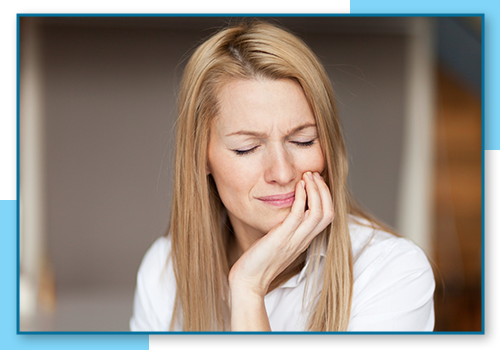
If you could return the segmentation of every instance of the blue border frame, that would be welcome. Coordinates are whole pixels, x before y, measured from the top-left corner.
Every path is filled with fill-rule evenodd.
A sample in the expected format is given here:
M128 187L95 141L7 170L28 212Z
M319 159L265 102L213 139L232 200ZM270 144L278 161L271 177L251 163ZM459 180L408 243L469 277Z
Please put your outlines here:
M17 164L16 168L17 174L16 237L16 250L17 283L16 287L17 335L82 335L86 334L97 335L160 335L164 334L169 335L202 334L214 335L219 334L231 335L252 334L320 334L324 335L339 334L354 335L358 334L405 335L438 334L485 334L485 258L484 254L485 228L485 200L484 196L485 184L485 110L485 73L485 13L477 13L438 14L418 13L414 14L382 13L339 13L331 14L327 13L295 14L251 13L245 14L239 13L233 14L229 13L217 14L192 14L188 13L174 14L149 13L145 14L107 14L103 13L99 14L90 13L84 14L65 14L57 13L53 14L41 13L18 13L16 18L17 30L16 52L17 60L16 74L17 80L16 92L17 138L16 144L17 156ZM19 298L19 291L20 263L19 259L20 239L20 227L19 223L20 209L20 193L19 182L20 166L19 162L20 140L19 120L20 114L19 110L20 104L20 66L19 62L20 56L20 19L24 17L99 17L103 18L116 17L126 18L131 17L265 17L387 17L473 17L481 17L481 27L482 31L481 42L481 58L482 68L481 97L482 109L481 113L482 123L482 242L482 254L481 258L482 270L481 293L482 297L481 304L482 309L481 320L481 331L459 332L105 332L56 332L20 331Z

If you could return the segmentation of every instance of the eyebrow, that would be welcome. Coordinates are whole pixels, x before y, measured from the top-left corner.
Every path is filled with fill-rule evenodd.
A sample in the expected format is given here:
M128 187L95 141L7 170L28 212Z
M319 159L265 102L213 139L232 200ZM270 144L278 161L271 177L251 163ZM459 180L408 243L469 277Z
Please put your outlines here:
M225 135L226 137L231 136L243 135L248 136L252 136L259 137L261 138L266 136L266 133L253 131L242 130L240 131L235 132ZM291 135L296 133L304 129L311 127L316 127L316 123L308 123L296 127L287 133L287 135Z

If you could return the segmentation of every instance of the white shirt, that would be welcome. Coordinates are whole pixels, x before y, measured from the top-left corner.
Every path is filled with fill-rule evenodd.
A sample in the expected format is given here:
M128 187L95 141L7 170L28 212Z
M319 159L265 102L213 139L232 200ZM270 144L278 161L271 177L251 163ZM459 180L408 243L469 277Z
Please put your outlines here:
M353 255L353 295L351 313L348 331L432 331L434 326L433 296L435 284L432 269L423 251L410 241L351 221L349 225ZM133 315L130 321L131 331L164 332L169 330L175 297L176 283L171 259L167 259L171 248L170 237L159 237L146 254L138 272ZM306 266L300 273L294 276L281 286L266 295L265 304L272 331L305 331L308 312L302 307L306 276ZM181 331L182 327L176 324L175 331Z

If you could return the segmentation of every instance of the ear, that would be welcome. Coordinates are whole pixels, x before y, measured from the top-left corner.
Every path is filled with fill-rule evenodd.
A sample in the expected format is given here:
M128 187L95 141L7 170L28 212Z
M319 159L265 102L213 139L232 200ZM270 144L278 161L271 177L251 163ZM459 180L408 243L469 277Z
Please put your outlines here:
M208 164L208 163L207 161L206 168L206 174L207 176L211 174L210 168Z

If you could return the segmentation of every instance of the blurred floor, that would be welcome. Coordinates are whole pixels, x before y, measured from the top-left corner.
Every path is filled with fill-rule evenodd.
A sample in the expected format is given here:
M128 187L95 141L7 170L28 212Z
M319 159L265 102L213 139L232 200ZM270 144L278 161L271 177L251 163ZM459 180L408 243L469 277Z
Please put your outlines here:
M91 332L95 331L102 332L129 331L129 327L128 323L132 314L133 296L134 290L130 288L112 287L105 289L101 288L73 289L62 289L57 291L57 305L55 311L51 314L39 311L32 321L28 322L21 322L20 331L42 331L69 332L73 331L84 332Z

